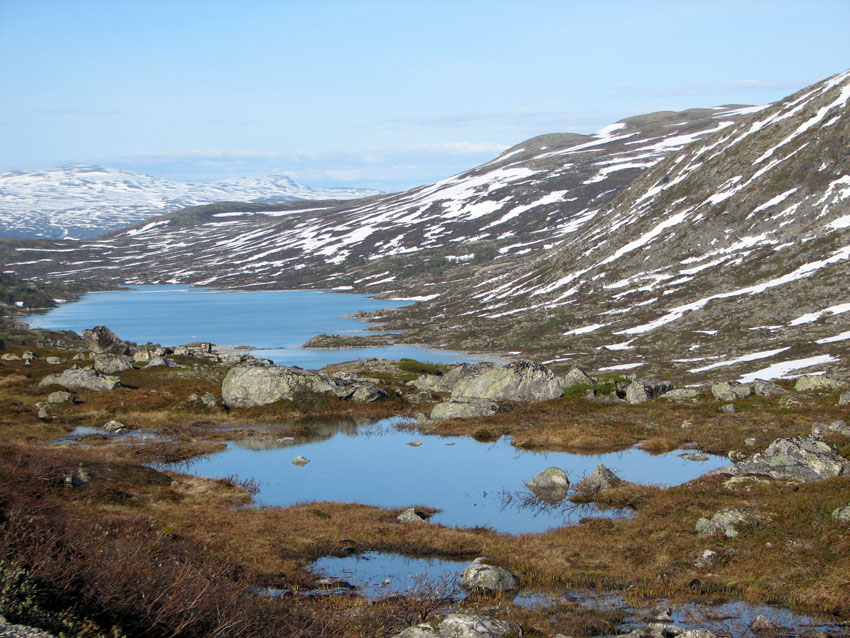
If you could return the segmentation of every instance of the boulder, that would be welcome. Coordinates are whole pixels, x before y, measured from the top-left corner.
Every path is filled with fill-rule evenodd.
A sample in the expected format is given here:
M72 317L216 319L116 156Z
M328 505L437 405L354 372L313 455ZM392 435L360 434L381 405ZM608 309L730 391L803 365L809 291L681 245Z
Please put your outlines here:
M827 423L823 423L817 422L812 425L812 437L820 437L831 434L838 434L846 437L850 437L850 427L842 420L838 420Z
M594 386L595 382L591 377L578 367L574 366L564 376L559 379L559 383L563 389L575 386Z
M297 455L291 462L295 465L300 467L305 465L309 463L311 461L305 457L301 455Z
M735 477L750 476L797 482L805 482L821 480L841 475L850 474L850 461L843 457L831 443L811 437L800 437L782 438L774 440L767 449L731 466L718 469L716 473Z
M700 393L698 389L694 388L681 388L671 390L661 395L661 398L674 401L691 400L697 398Z
M553 504L560 503L567 495L570 483L567 475L562 469L555 467L549 467L539 473L530 481L525 485L540 499L547 503Z
M848 506L836 508L832 513L832 518L840 522L846 523L850 523L850 504L846 505Z
M254 407L269 404L281 400L294 400L297 394L304 391L333 394L338 397L364 403L385 399L388 394L373 384L353 378L336 377L313 371L274 365L241 365L231 369L227 374L222 385L222 397L226 406L241 408Z
M485 563L483 557L478 557L462 572L460 586L468 591L484 590L491 592L505 592L513 590L519 587L519 578L502 568Z
M736 408L734 403L726 403L720 407L719 411L724 414L736 414Z
M95 355L93 362L93 367L99 372L106 374L112 374L128 370L133 368L133 359L128 356L105 353Z
M128 354L130 349L128 344L118 338L113 332L103 325L100 325L90 330L83 330L82 335L83 343L88 350L96 354L106 353L123 355Z
M63 358L54 356L49 356L45 358L46 363L50 364L51 365L60 365L66 361Z
M748 627L753 634L766 634L775 635L781 632L788 633L786 628L763 615L757 615L750 623Z
M53 415L55 405L47 402L38 402L34 404L37 411L37 418L43 420L49 420Z
M711 519L705 518L700 518L697 522L695 528L697 532L700 536L711 536L720 531L727 537L732 538L739 536L738 526L752 523L754 520L750 515L740 510L733 508L728 508L718 511Z
M711 389L712 395L718 400L724 402L729 402L741 399L750 395L752 391L752 386L748 384L742 384L735 382L721 382L712 384Z
M174 350L174 354L177 355L210 358L215 358L218 356L213 352L214 344L207 342L193 342L175 347Z
M622 481L614 472L604 465L600 463L590 475L577 484L576 489L581 492L589 494L596 493L612 488L621 483Z
M392 638L522 638L522 629L514 623L502 621L487 616L460 614L450 614L434 627L430 622L407 628Z
M643 379L635 379L626 387L625 397L626 401L631 404L639 404L660 396L674 389L673 385L670 381Z
M164 357L160 355L152 355L148 360L144 368L149 368L153 367L162 366L171 368L182 367L174 361L170 359Z
M127 429L127 426L119 421L112 419L114 420L110 420L103 425L103 430L110 432L119 433Z
M0 355L0 360L9 361L14 361L21 360L21 357L19 355L12 353L3 353L5 354Z
M842 394L839 397L838 405L843 407L844 406L850 405L850 392L846 392Z
M536 402L549 400L563 396L563 391L556 377L547 366L527 361L517 361L504 365L496 365L480 374L461 379L455 386L452 392L452 399L482 399Z
M850 385L846 380L822 375L808 375L798 378L795 384L794 389L799 392L807 392L811 391L818 392L831 392L843 390L847 390Z
M438 420L442 419L463 418L468 418L492 415L499 411L499 407L494 401L479 399L469 399L465 400L449 400L434 406L431 413L431 419Z
M120 385L120 381L117 377L104 375L99 372L92 367L79 368L75 365L61 373L49 374L39 382L39 386L58 385L69 389L74 388L80 388L95 391L112 391Z
M47 398L48 403L56 404L61 403L69 402L73 402L75 397L73 393L65 391L56 391L50 393Z
M767 381L758 379L753 382L753 390L756 395L769 397L785 395L789 392L771 381Z
M396 517L397 521L406 523L411 522L427 522L428 518L430 518L431 514L421 509L414 507L409 507Z

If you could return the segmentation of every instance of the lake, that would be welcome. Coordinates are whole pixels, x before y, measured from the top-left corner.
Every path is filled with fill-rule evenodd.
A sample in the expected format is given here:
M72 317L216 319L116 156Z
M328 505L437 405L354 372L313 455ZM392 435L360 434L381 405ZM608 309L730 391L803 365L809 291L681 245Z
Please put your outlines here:
M614 453L588 455L522 450L512 446L508 437L484 444L469 437L445 437L423 434L407 427L412 421L395 417L367 425L352 419L326 423L312 439L296 439L294 444L277 436L275 426L268 426L263 435L228 443L228 450L170 468L205 477L237 476L244 479L252 478L260 484L255 500L260 505L283 506L312 501L355 502L396 509L422 505L441 509L429 521L459 527L488 527L507 533L539 532L579 521L584 516L624 516L630 513L619 510L602 511L592 505L576 505L566 500L551 506L536 498L524 484L549 465L565 469L573 483L580 480L601 463L614 470L620 478L638 483L680 484L729 463L725 457L710 456L705 462L686 461L675 452L653 456L636 448ZM311 460L307 465L296 466L291 461L299 455Z
M370 357L396 359L405 357L436 363L475 362L476 357L460 353L415 346L398 346L333 350L299 348L310 338L319 334L355 334L369 329L368 322L347 316L362 311L370 312L407 305L411 301L378 299L363 295L331 293L320 291L227 291L177 286L141 286L119 291L89 293L77 302L64 304L44 314L26 318L31 327L80 332L104 324L122 339L138 343L154 342L169 347L196 341L206 341L221 345L248 345L256 349L255 356L270 359L278 364L317 369L329 364Z

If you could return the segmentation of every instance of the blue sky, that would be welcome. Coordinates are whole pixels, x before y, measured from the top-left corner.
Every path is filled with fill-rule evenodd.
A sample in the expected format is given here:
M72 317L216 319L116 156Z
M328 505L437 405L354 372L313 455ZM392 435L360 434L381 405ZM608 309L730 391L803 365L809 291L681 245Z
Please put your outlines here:
M820 79L850 68L850 1L613 1L344 1L36 0L0 0L0 170L43 168L74 162L98 163L168 177L209 181L234 176L285 173L310 186L365 186L396 190L442 178L476 165L531 136L553 132L591 132L619 119L647 112L734 103L754 104L774 101Z

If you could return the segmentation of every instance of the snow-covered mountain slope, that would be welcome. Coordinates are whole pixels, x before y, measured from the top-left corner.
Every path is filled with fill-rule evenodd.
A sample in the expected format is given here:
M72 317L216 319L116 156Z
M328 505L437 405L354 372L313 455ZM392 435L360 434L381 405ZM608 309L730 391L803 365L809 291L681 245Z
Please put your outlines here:
M456 293L448 288L433 303L448 317L436 328L444 334L463 332L470 323L485 334L510 334L509 339L533 349L544 345L554 359L576 357L636 371L648 369L653 362L670 362L695 374L744 370L764 374L805 370L811 365L844 364L850 345L850 78L850 70L797 93L683 149L648 171L568 238L508 272L482 273Z
M489 163L454 177L400 194L365 200L354 205L329 203L290 206L290 214L218 208L172 214L115 233L101 241L84 243L79 251L58 253L64 262L57 268L50 251L25 249L6 266L15 269L34 265L63 279L86 278L117 282L173 282L235 286L239 285L292 287L297 285L350 286L378 290L396 276L401 280L414 279L406 285L419 285L422 275L439 275L434 268L528 254L571 234L643 171L695 139L728 127L750 109L718 108L654 114L624 120L593 135L554 134L534 138L503 153ZM379 278L370 264L383 262L380 258L394 258L401 272Z
M264 203L275 203L301 199L353 199L377 194L377 191L358 189L311 189L281 175L258 178L244 178L208 183L192 183L157 178L127 171L87 165L70 165L53 169L37 171L16 171L0 174L0 236L29 237L91 238L117 228L130 226L143 220L190 206L222 201L238 201Z

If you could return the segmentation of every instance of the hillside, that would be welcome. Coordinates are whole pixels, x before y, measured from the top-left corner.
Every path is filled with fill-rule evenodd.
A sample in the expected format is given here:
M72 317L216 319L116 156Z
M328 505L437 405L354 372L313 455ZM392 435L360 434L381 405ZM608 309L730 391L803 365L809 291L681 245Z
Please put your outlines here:
M92 238L110 230L135 224L143 220L194 205L223 201L238 201L260 203L273 203L296 200L352 199L377 193L361 189L314 189L301 185L282 175L254 178L244 178L208 183L195 183L164 179L127 171L88 165L70 165L47 170L6 172L0 175L0 236L19 237Z

